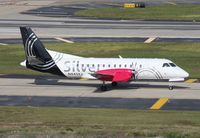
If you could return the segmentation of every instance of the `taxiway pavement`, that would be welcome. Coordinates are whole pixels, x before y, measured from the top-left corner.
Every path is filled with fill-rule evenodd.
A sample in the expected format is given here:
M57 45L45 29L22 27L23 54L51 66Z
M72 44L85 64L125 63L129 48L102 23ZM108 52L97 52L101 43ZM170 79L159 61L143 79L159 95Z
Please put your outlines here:
M58 18L54 17L43 17L39 15L44 11L40 11L36 15L22 14L20 13L35 9L56 5L56 6L61 5L61 6L66 5L74 4L78 6L83 3L90 6L94 3L91 2L104 3L107 1L94 0L96 1L88 0L83 1L77 0L74 1L70 0L48 0L50 1L43 0L39 1L31 0L25 1L17 0L15 1L4 1L0 3L0 38L20 38L19 26L28 26L33 27L34 30L39 37L47 38L62 37L117 37L115 38L124 37L128 38L133 37L147 38L145 37L173 38L200 38L200 24L197 22L173 22L151 21L144 21L108 20L94 20L86 19L72 18L67 16ZM198 3L198 0L185 1L177 0L174 3L191 3ZM155 0L148 3L163 3L168 2L161 0ZM114 2L124 2L126 1L118 0ZM113 2L112 0L109 2ZM7 4L5 3L10 2Z
M113 88L109 85L109 90L105 92L102 92L98 89L102 82L89 80L85 81L76 80L33 78L0 78L0 106L52 106L75 107L88 107L111 108L151 109L163 109L200 110L200 87L199 83L175 83L175 89L172 91L168 90L168 82L133 82L129 84L125 83L121 84L117 87ZM0 39L9 38L20 38L19 26L28 26L33 27L33 29L39 37L47 38L62 37L66 38L71 37L111 37L120 38L125 37L130 38L135 37L143 38L150 37L171 38L200 38L200 24L197 22L156 22L132 21L98 20L81 19L62 17L64 18L44 17L20 14L20 12L45 6L55 5L56 0L46 1L47 0L35 1L22 1L16 0L17 4L0 5ZM62 4L62 0L58 1ZM199 0L192 0L195 2ZM75 0L79 2L81 0Z
M114 88L108 84L108 91L102 92L99 88L102 82L95 80L72 80L35 77L31 78L5 78L1 77L0 80L0 106L45 106L68 107L80 107L115 108L142 109L159 109L188 110L200 110L200 87L199 83L174 83L174 90L168 90L168 82L139 82L123 83L118 86Z
M67 18L65 20L59 21L46 20L41 21L31 20L0 20L0 38L20 38L19 26L28 26L32 27L36 34L40 37L46 37L50 38L59 37L115 37L117 38L122 37L127 38L134 37L138 37L142 38L147 37L171 38L200 38L200 30L199 32L200 25L199 23L187 22L163 22L157 21L159 22L153 21L148 22L146 21L124 21L102 20L97 21L93 20L77 19Z
M0 78L0 95L24 96L57 96L66 97L64 96L73 97L99 97L132 98L160 98L164 97L172 99L200 99L200 87L199 83L174 83L174 90L169 90L168 88L169 82L140 82L122 83L118 86L113 88L108 83L108 91L103 92L99 90L99 86L100 86L102 82L97 80L72 80L60 79L62 80L54 79L37 78L33 79L23 79L17 78L19 79L9 78Z

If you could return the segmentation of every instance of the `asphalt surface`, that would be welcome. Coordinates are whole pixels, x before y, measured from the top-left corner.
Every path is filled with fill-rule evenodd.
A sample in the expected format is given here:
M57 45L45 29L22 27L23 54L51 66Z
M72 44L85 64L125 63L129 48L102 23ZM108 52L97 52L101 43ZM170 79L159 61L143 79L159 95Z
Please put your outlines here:
M27 14L39 16L56 17L74 17L74 13L80 10L83 10L93 8L106 8L111 7L122 6L122 4L120 3L113 4L111 3L104 3L88 2L90 3L86 3L80 4L82 3L77 4L57 6L40 7L40 8L33 9L26 11L20 13L25 14Z
M53 38L56 37L60 37L77 42L91 41L95 42L102 41L115 41L119 42L124 41L144 41L144 39L151 37L156 37L156 41L182 41L190 42L192 41L199 42L200 36L200 22L172 22L152 21L100 20L96 20L72 18L71 17L76 10L98 6L110 6L108 2L120 3L123 2L129 2L131 1L115 0L85 0L84 2L80 0L74 0L28 1L22 1L16 0L6 5L7 1L0 2L0 43L21 43L21 38L19 30L19 26L31 26L38 36L43 38L42 41L49 42L59 42ZM101 82L99 81L94 81L66 80L62 78L52 77L45 79L45 77L24 77L20 76L16 77L7 77L1 75L0 80L0 105L5 106L46 106L69 107L112 108L145 109L149 109L159 98L169 98L168 102L160 108L164 110L172 109L173 110L200 110L200 87L199 83L175 83L175 88L172 92L168 90L168 82L133 82L129 84L123 83L116 88L111 87L108 83L108 91L102 93L99 89ZM200 4L199 0L192 0L188 1L178 0L169 1L163 0L145 0L145 3L152 5L167 3L187 3ZM59 6L61 5L67 5L68 11ZM54 15L49 18L48 15ZM20 14L26 12L28 14ZM61 18L57 18L58 14ZM97 2L97 4L90 1Z
M59 107L88 108L115 108L134 109L147 109L151 108L149 106L153 104L156 100L157 99L133 99L113 98L101 98L81 97L56 97L38 96L0 96L0 106L38 106Z
M124 0L106 1L95 0L93 1L82 1L78 3L76 2L71 4L66 2L66 3L52 5L50 6L42 7L21 12L23 14L27 14L39 16L56 17L76 17L74 14L76 11L88 9L99 8L119 7L123 7L124 3L130 3L133 1L128 0ZM197 0L183 1L185 0L172 0L174 1L168 0L150 0L152 1L146 0L137 0L133 2L142 2L145 3L145 6L152 6L166 4L176 5L177 4L200 4L200 2ZM59 3L58 1L57 3ZM80 18L79 16L78 18Z
M128 38L132 37L139 38L153 37L166 38L200 38L200 23L196 22L176 22L148 21L150 22L142 21L126 21L104 20L91 20L75 19L67 18L69 19L57 21L47 20L40 21L36 20L0 20L0 38L20 38L19 26L27 26L32 27L36 34L40 37L46 38L61 37L105 37Z
M62 39L68 40L74 42L143 42L147 40L149 38L145 37L143 38L135 37L126 38L121 37L117 38L113 37L105 37L107 38L101 37L67 37ZM161 38L157 37L153 42L200 42L200 38ZM22 44L22 42L21 38L15 38L11 39L0 39L0 47L1 45L18 44ZM55 43L62 42L63 44L63 41L60 41L54 38L40 38L41 41L45 43Z
M61 0L52 5L43 7L35 8L21 12L22 13L30 16L32 15L36 16L59 17L63 17L56 22L51 20L43 21L38 21L31 20L31 22L25 21L1 21L0 26L5 27L11 27L28 26L38 28L42 32L46 31L47 34L46 37L56 37L58 36L63 37L67 36L68 37L119 37L123 38L126 37L132 37L136 38L138 37L142 38L149 37L172 38L200 38L200 34L199 32L200 26L200 22L185 22L147 21L132 21L120 20L122 21L114 20L95 20L74 18L74 12L78 10L93 8L111 7L120 6L124 3L129 1L120 0L112 1L114 0L102 1L98 0L90 1L92 0L82 1L74 1L74 3L71 1L63 1ZM167 4L165 3L172 4L178 4L182 3L199 4L200 2L197 0L186 1L180 0L169 1L163 0L154 0L150 1L146 0L145 1L137 0L139 2L145 2L147 6L152 5ZM168 40L173 41L174 39ZM188 41L195 40L192 39Z
M200 38L200 22L177 22L147 21L142 21L110 20L99 20L83 19L68 17L72 13L67 13L66 12L65 9L69 9L69 11L73 12L73 9L95 8L107 6L111 6L128 1L117 0L117 1L110 0L106 1L94 0L87 0L83 1L77 0L59 0L43 1L45 0L37 1L23 1L17 0L7 5L2 4L8 2L3 0L0 10L0 38L20 38L19 26L28 26L32 27L37 34L41 37L45 38L64 37L103 37L138 38L154 37L165 38ZM172 2L173 1L155 0L150 1L146 0L145 3L152 5ZM174 3L193 3L197 4L200 2L198 0L184 1L179 0L175 0ZM52 17L43 17L44 14L49 14L53 15L55 12L56 16ZM59 13L62 15L66 13L67 14L66 16L58 18ZM28 11L32 11L28 14L20 14Z
M76 97L58 97L38 96L0 96L0 106L21 106L48 107L63 107L84 108L111 108L120 109L118 108L127 109L139 109L145 110L143 109L149 110L150 108L158 99L151 99L131 98L126 99L122 98L106 98ZM163 110L200 110L200 100L183 99L173 99L169 101L160 109Z
M3 27L12 27L27 26L41 28L78 28L87 28L106 29L166 29L185 30L200 30L200 22L191 22L169 21L139 21L119 20L106 20L80 19L75 19L67 18L68 20L53 21L51 20L10 20L4 19L0 20L0 26Z
M199 83L174 83L174 90L168 90L168 82L141 82L121 83L118 87L114 88L109 84L107 84L109 90L105 92L100 91L99 86L100 88L101 83L100 81L90 80L65 80L64 78L50 77L39 77L34 76L27 78L18 78L0 77L0 106L44 106L67 107L78 107L101 108L116 108L139 109L149 109L158 99L163 98L169 98L168 102L159 109L166 110L200 110L200 87Z

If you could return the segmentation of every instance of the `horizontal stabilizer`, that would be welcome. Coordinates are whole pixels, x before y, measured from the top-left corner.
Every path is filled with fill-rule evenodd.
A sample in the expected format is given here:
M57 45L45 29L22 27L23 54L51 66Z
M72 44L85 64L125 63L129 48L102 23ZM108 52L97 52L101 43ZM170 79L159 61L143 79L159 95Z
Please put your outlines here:
M44 62L43 62L37 58L35 57L37 56L28 56L27 59L29 64L31 65L44 64Z

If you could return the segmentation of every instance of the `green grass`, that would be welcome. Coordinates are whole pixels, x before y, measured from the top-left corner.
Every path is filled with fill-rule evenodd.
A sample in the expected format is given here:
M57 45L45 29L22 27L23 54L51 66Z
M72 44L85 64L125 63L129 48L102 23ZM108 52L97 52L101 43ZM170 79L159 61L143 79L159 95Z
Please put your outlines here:
M171 60L190 73L190 78L200 78L200 43L152 43L148 44L131 42L111 43L107 43L99 42L97 43L77 43L71 44L63 43L47 44L46 48L53 50L77 55L87 57L114 57L118 58L118 55L120 55L125 58L125 57L136 58L167 58ZM0 74L43 74L37 72L26 69L20 66L19 63L25 59L23 48L21 45L10 45L8 46L0 46Z
M144 8L142 8L126 9L121 7L109 8L101 8L82 10L78 11L74 14L77 16L89 17L100 18L122 19L130 19L149 20L199 20L200 18L200 5L196 4L197 5L189 4L185 4L171 5L165 4L167 5L152 6Z
M186 111L169 111L135 110L113 109L87 109L71 108L27 107L0 107L0 137L13 135L23 137L31 137L40 136L45 137L49 136L54 137L70 136L79 137L117 137L150 136L163 136L171 138L196 138L200 136L200 112Z

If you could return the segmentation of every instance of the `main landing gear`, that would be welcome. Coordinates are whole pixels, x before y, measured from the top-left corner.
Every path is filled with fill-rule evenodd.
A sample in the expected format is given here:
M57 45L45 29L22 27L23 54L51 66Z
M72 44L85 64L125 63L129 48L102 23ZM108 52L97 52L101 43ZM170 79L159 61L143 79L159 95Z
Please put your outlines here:
M105 85L105 81L103 81L103 83L101 87L101 91L107 91L107 86Z
M112 82L111 85L115 87L116 85L117 87L117 82Z
M107 91L107 87L105 83L105 81L103 81L103 84L101 86L101 91ZM171 84L169 84L168 88L170 89L168 90L173 90L174 88L175 87ZM113 82L110 84L114 87L115 87L119 84L117 82Z
M107 86L105 85L105 81L103 81L103 84L101 86L101 91L107 91ZM113 82L110 84L114 87L116 87L118 83L117 82Z

